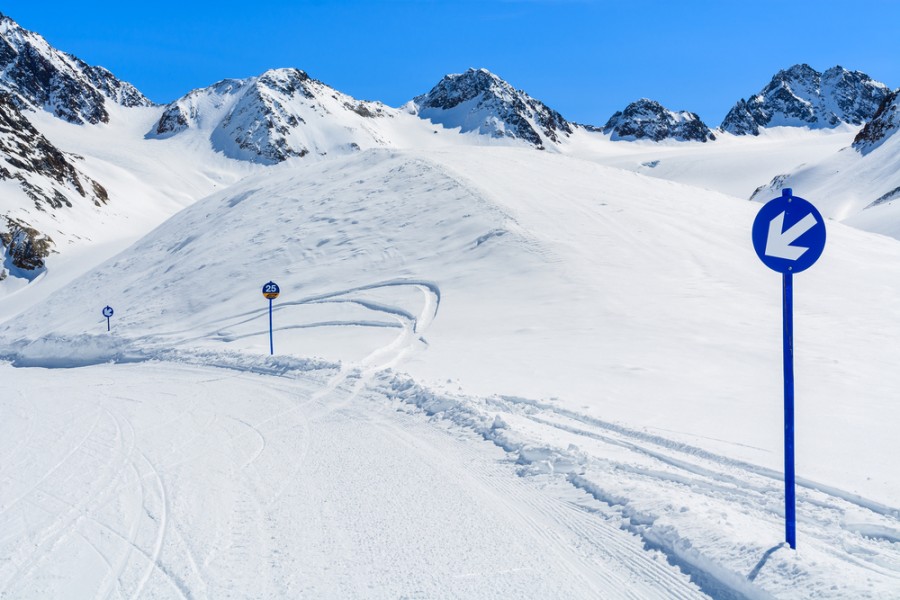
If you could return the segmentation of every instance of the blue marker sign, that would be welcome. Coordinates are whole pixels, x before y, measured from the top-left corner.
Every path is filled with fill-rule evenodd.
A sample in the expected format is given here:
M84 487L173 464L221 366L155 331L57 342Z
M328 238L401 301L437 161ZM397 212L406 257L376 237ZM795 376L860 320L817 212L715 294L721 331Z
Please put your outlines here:
M272 312L273 312L272 301L280 295L280 287L272 281L268 281L262 288L262 293L269 301L269 318L270 340L270 355L274 355L273 335Z
M818 210L808 201L792 195L792 190L788 188L782 191L782 196L772 200L763 206L753 223L752 236L754 248L761 261L771 269L784 274L802 272L816 262L821 255L825 245L826 235L824 220Z
M107 318L108 328L108 332L111 329L110 324L110 319L112 315L113 317L114 312L113 308L108 305L102 309L103 316Z
M784 380L785 487L786 541L792 549L796 549L796 512L794 446L794 385L793 362L793 312L792 275L811 267L822 254L826 240L825 223L819 211L809 202L793 195L790 187L782 190L782 196L766 203L758 213L752 228L752 239L755 250L761 261L772 270L782 273L783 283L783 358Z

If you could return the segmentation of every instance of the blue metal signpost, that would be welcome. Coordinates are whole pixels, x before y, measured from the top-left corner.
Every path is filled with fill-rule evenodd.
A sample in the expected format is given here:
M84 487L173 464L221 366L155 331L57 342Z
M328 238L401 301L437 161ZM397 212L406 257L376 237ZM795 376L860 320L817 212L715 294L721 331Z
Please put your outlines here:
M772 270L782 273L783 279L783 360L784 376L785 492L786 540L792 549L796 549L796 516L794 442L794 385L793 362L793 274L805 270L815 263L821 255L825 245L826 233L824 220L818 210L809 202L793 195L790 188L782 189L782 196L770 201L761 208L753 224L752 237L754 248L761 261Z
M272 302L280 293L280 289L278 285L271 281L270 281L263 286L262 290L263 296L269 300L269 316L270 350L270 355L274 355L273 334L273 328L272 313L273 311Z
M110 317L114 315L114 310L108 305L102 309L103 316L107 318L108 332L111 330L110 323Z

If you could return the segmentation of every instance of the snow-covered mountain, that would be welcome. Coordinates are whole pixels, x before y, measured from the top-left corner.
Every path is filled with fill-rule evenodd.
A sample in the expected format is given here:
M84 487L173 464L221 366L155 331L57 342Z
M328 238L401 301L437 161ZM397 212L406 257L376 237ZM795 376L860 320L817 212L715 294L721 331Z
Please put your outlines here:
M265 164L275 164L291 158L312 155L343 154L369 148L391 146L394 142L385 131L383 122L398 119L403 113L377 102L359 101L328 86L295 68L268 70L260 76L242 80L226 79L206 88L195 90L165 107L163 114L146 135L151 139L168 139L194 130L208 137L214 150L232 158Z
M644 98L630 104L622 111L617 111L603 127L603 133L611 135L612 140L630 140L645 139L655 141L661 141L665 139L673 139L679 141L694 141L705 142L715 140L715 136L706 124L694 113L686 111L671 111L655 101Z
M427 93L416 97L407 106L422 118L451 129L458 128L461 133L474 132L494 138L506 138L523 141L535 147L543 149L557 145L573 133L573 126L556 111L511 85L486 69L470 69L463 73L447 75Z
M10 18L0 13L0 88L9 92L13 101L23 106L46 110L60 118L73 123L93 123L108 122L110 116L105 103L109 102L128 107L147 106L153 104L131 84L121 81L103 67L89 65L77 58L52 47L38 34L25 30Z
M758 135L761 128L781 126L796 126L816 129L836 127L841 124L860 125L872 118L884 98L890 91L886 85L859 71L850 71L840 66L835 66L821 73L806 64L800 64L778 72L762 90L749 98L738 101L727 114L720 127L724 131L737 135Z

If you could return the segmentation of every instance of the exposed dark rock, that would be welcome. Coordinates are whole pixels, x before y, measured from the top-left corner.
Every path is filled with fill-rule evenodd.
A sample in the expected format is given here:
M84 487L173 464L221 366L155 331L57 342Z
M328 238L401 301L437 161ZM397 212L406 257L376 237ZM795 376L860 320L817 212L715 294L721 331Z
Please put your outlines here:
M26 225L13 219L5 218L5 223L0 222L0 243L4 248L7 259L14 267L28 271L44 268L46 259L53 250L53 241L49 237Z
M863 154L867 154L879 146L890 136L897 132L900 127L900 100L898 96L900 90L895 90L885 97L872 119L863 127L854 139L853 148Z
M108 122L109 115L105 105L106 100L125 106L149 106L153 104L130 84L120 81L104 68L91 66L71 55L52 48L41 36L23 29L11 19L0 13L0 69L4 74L0 87L17 97L18 102L25 102L38 109L45 109L60 118L73 123L91 123Z
M635 140L644 139L659 141L670 139L681 141L696 141L705 142L715 140L715 136L695 113L684 111L670 111L657 102L649 99L642 99L628 105L625 110L616 112L604 126L603 132L611 135L613 139Z
M0 179L17 180L22 190L34 200L37 209L72 207L70 195L74 194L89 199L98 206L108 201L107 191L97 182L80 172L72 163L72 158L58 149L37 130L11 100L11 95L0 91Z
M747 99L738 101L725 117L720 128L736 135L759 135L761 127L786 126L797 126L815 128L833 128L843 123L860 125L872 118L881 102L890 91L885 85L858 71L852 71L836 66L820 73L808 65L802 64L778 72L759 93Z
M413 102L419 116L448 127L461 127L462 132L475 131L495 137L506 137L523 140L539 148L543 148L546 141L559 143L562 136L568 136L573 132L571 124L558 113L520 90L516 90L508 83L485 69L469 69L465 73L447 75L428 93L414 98Z

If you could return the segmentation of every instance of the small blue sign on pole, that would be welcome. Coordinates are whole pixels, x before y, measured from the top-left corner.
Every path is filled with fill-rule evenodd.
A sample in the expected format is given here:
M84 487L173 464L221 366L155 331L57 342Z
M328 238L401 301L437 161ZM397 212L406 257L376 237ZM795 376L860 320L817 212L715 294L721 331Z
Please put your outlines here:
M111 330L110 322L110 318L113 316L114 312L113 308L108 305L102 309L103 316L107 318L108 332Z
M280 287L272 281L270 281L264 285L262 289L263 296L269 300L269 316L270 350L270 355L274 355L273 334L273 323L272 314L273 310L272 301L280 295Z
M796 549L796 514L794 440L794 384L793 361L793 274L807 269L818 260L824 249L826 233L824 220L818 210L809 202L793 195L791 188L784 188L781 196L766 203L758 213L752 228L752 239L755 250L761 261L772 270L782 273L783 282L783 358L784 380L785 490L786 541L792 549Z

